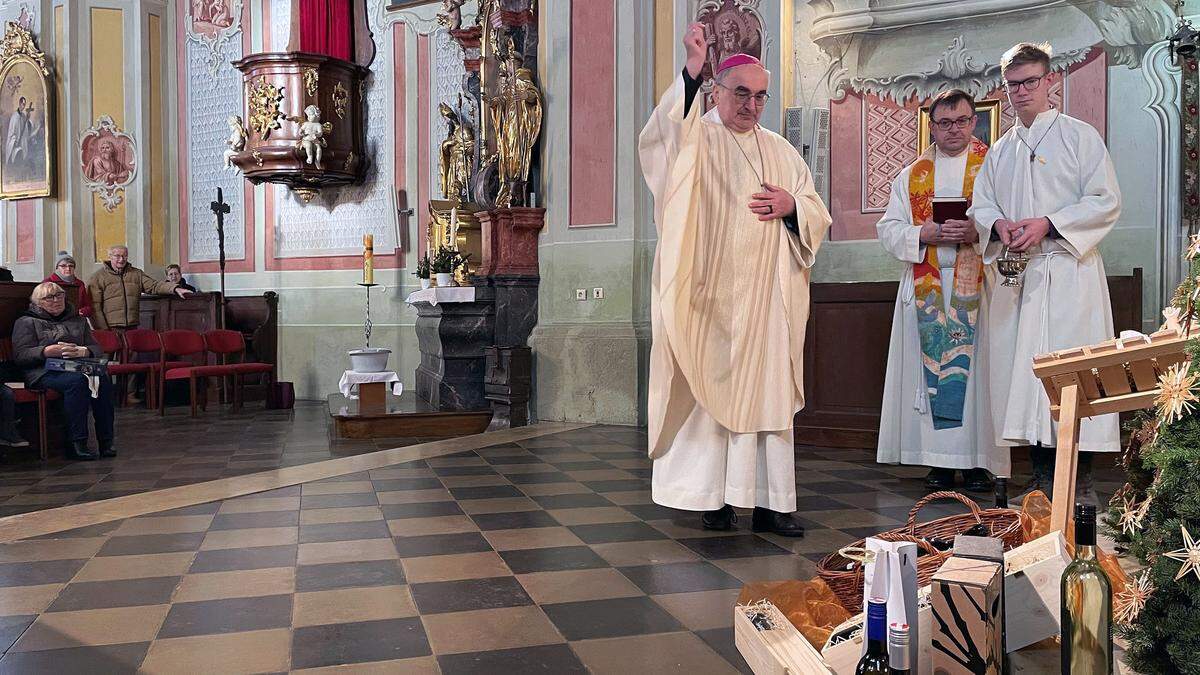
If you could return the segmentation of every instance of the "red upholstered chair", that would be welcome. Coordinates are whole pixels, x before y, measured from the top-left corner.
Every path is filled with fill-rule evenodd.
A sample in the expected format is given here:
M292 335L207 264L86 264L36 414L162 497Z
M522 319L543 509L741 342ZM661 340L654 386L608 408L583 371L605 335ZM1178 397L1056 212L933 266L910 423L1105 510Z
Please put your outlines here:
M208 331L204 336L208 351L218 356L226 367L233 369L234 387L232 409L236 411L241 408L243 387L242 376L248 374L267 374L269 384L273 377L274 364L259 362L244 362L245 344L243 336L239 331L222 329ZM229 364L230 359L235 361Z
M24 388L22 383L22 388L13 388L14 400L16 404L35 404L38 418L39 454L43 461L48 458L47 407L47 402L60 399L62 395L54 390L44 389L46 390ZM13 357L11 338L2 338L0 342L0 360L11 361Z
M142 373L147 375L147 396L146 401L147 407L153 407L155 399L154 385L156 379L153 375L156 363L145 362L133 363L127 363L128 358L119 334L109 330L95 329L93 335L106 356L119 360L121 363L111 363L108 367L109 375L118 377L118 386L120 393L119 401L122 406L126 405L128 397L128 380L131 375Z
M165 391L165 381L187 379L189 384L191 415L196 417L198 394L204 395L204 391L197 392L197 379L212 376L222 377L234 374L234 370L230 366L218 365L198 365L187 361L185 366L167 367L171 362L166 361L167 356L203 356L206 352L204 337L199 333L191 330L173 329L161 333L162 349L160 360L161 365L159 373L160 391ZM164 397L159 398L159 415L165 414ZM206 398L200 408L206 409Z

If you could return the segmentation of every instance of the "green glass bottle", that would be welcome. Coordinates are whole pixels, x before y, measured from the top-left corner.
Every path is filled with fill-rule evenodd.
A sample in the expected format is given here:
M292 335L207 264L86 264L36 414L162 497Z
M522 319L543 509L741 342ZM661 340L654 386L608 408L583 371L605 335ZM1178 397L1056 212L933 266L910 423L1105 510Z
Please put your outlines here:
M866 627L867 651L860 660L855 671L855 675L890 675L889 656L887 642L886 601L881 598L871 598L868 604Z
M1061 582L1061 671L1063 675L1110 675L1113 671L1113 652L1111 582L1100 565L1096 553L1096 509L1094 505L1080 504L1075 506L1075 532L1076 544L1075 559L1065 568Z

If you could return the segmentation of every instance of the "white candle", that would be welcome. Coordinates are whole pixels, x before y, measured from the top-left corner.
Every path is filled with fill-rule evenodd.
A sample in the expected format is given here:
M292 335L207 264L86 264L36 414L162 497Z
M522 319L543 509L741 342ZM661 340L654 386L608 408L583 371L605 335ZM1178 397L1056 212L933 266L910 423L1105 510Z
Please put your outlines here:
M457 206L452 207L450 219L450 235L449 248L453 250L457 250L457 231L458 229Z

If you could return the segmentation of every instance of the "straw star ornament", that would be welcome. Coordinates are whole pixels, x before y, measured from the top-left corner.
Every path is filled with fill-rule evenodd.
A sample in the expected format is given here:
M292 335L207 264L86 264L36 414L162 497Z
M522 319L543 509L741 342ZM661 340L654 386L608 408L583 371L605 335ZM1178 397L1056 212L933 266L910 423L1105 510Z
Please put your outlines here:
M1117 607L1113 617L1119 623L1128 625L1135 622L1155 589L1150 579L1149 570L1145 570L1140 576L1135 583L1128 583L1122 592L1115 596Z
M1126 534L1132 535L1142 528L1144 520L1149 511L1152 498L1148 497L1138 505L1132 499L1126 498L1121 506L1119 516L1118 523L1122 531Z
M1186 259L1193 260L1200 256L1200 234L1195 234L1190 236L1190 241L1185 253Z
M1191 536L1186 527L1181 525L1181 530L1184 540L1184 547L1164 554L1168 558L1182 562L1181 568L1174 579L1178 580L1192 572L1200 581L1200 543Z
M1169 424L1182 417L1193 409L1200 398L1197 394L1197 376L1190 373L1190 362L1173 364L1167 371L1160 376L1159 381L1161 392L1154 402L1158 408L1158 416L1164 423Z

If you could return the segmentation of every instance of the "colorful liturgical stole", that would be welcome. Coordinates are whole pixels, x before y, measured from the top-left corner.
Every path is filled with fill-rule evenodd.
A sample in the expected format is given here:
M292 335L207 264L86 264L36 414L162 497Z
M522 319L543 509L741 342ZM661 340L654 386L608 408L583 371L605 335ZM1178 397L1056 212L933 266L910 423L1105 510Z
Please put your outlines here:
M974 354L976 323L980 305L983 275L982 259L971 244L962 244L958 248L950 310L946 312L936 245L926 245L923 260L913 266L916 308L924 374L935 430L962 426L966 388ZM909 182L910 201L914 226L919 227L933 216L935 147L931 145L913 167ZM969 144L962 196L970 201L975 180L989 147L975 137Z

